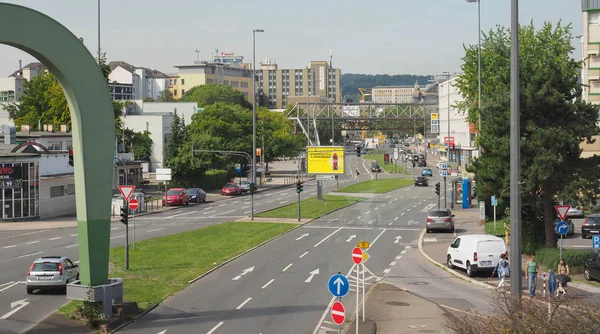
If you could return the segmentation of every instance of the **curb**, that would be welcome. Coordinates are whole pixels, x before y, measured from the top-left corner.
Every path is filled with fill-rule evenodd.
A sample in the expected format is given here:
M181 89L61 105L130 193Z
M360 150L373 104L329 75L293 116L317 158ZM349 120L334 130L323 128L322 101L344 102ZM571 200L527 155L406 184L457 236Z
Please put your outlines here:
M495 289L492 286L457 273L453 270L448 268L444 265L438 262L425 253L423 249L423 238L426 232L426 229L423 229L419 237L418 242L418 249L420 254L433 264L438 267L446 271L459 278L471 283L487 289Z

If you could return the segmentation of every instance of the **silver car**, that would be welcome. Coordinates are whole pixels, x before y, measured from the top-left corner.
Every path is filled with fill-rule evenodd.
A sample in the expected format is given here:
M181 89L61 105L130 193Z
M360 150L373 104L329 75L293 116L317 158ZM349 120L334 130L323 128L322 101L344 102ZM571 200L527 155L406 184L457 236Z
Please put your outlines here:
M27 294L32 294L36 290L44 290L59 289L66 292L66 284L75 281L79 279L79 266L66 257L56 256L49 256L36 259L31 266L26 278L26 284Z
M570 207L567 213L567 217L585 218L583 217L585 217L584 210L585 209L579 206L573 207L575 206L570 206Z
M245 180L240 182L240 187L243 193L249 192L250 190L250 186L251 182L247 180Z
M426 225L426 232L429 233L433 230L445 230L453 233L455 229L454 220L455 215L452 214L450 209L439 209L437 210L433 210L428 213Z

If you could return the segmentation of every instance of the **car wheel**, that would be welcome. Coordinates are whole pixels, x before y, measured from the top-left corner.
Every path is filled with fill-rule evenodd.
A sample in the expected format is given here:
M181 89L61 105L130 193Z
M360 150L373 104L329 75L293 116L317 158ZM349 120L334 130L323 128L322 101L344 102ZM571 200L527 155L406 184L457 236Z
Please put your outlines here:
M473 275L473 273L470 262L467 261L466 266L466 272L469 277L472 277Z
M33 294L34 289L32 288L26 288L27 294Z
M447 258L447 264L448 268L453 269L454 269L454 265L452 264L452 260L450 255L448 255Z
M426 233L431 233L431 230L430 229L426 229Z
M585 280L590 281L591 281L590 273L588 268L585 268L584 271L583 275L584 275Z
M450 229L450 233L454 233L455 231L455 227L453 227Z

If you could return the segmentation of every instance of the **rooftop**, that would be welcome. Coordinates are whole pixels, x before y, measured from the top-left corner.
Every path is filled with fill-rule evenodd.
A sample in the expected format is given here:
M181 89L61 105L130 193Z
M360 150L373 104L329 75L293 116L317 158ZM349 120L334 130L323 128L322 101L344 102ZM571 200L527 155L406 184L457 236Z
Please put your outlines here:
M38 62L31 62L23 67L23 68L17 70L12 73L9 77L22 77L22 73L23 69L38 70L42 71L46 70L46 68L42 63Z

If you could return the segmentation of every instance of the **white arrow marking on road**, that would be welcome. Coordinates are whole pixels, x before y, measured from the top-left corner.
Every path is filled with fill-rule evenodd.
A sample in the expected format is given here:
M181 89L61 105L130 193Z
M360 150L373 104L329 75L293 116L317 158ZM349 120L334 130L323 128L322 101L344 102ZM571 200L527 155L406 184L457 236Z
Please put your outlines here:
M340 295L341 291L341 286L345 285L342 279L338 277L333 283L337 286L337 295Z
M248 268L244 270L243 271L241 274L233 278L232 280L238 280L243 276L250 272L254 272L253 271L255 267L254 266L249 268Z
M296 238L296 240L300 240L309 235L309 233L306 233L300 236L301 237Z
M0 317L0 320L4 320L8 318L12 315L17 312L21 309L29 304L30 303L26 301L27 299L28 298L25 299L16 301L11 303L11 308L12 310Z
M158 333L159 334L164 334L168 331L166 330L164 330Z
M397 244L398 244L400 239L402 239L402 237L400 236L396 236L395 239L394 243Z
M309 273L310 275L305 281L306 283L310 283L312 280L313 276L319 274L319 269L317 268L316 270L312 271Z
M346 241L346 242L350 242L352 239L356 238L356 235L351 235Z

